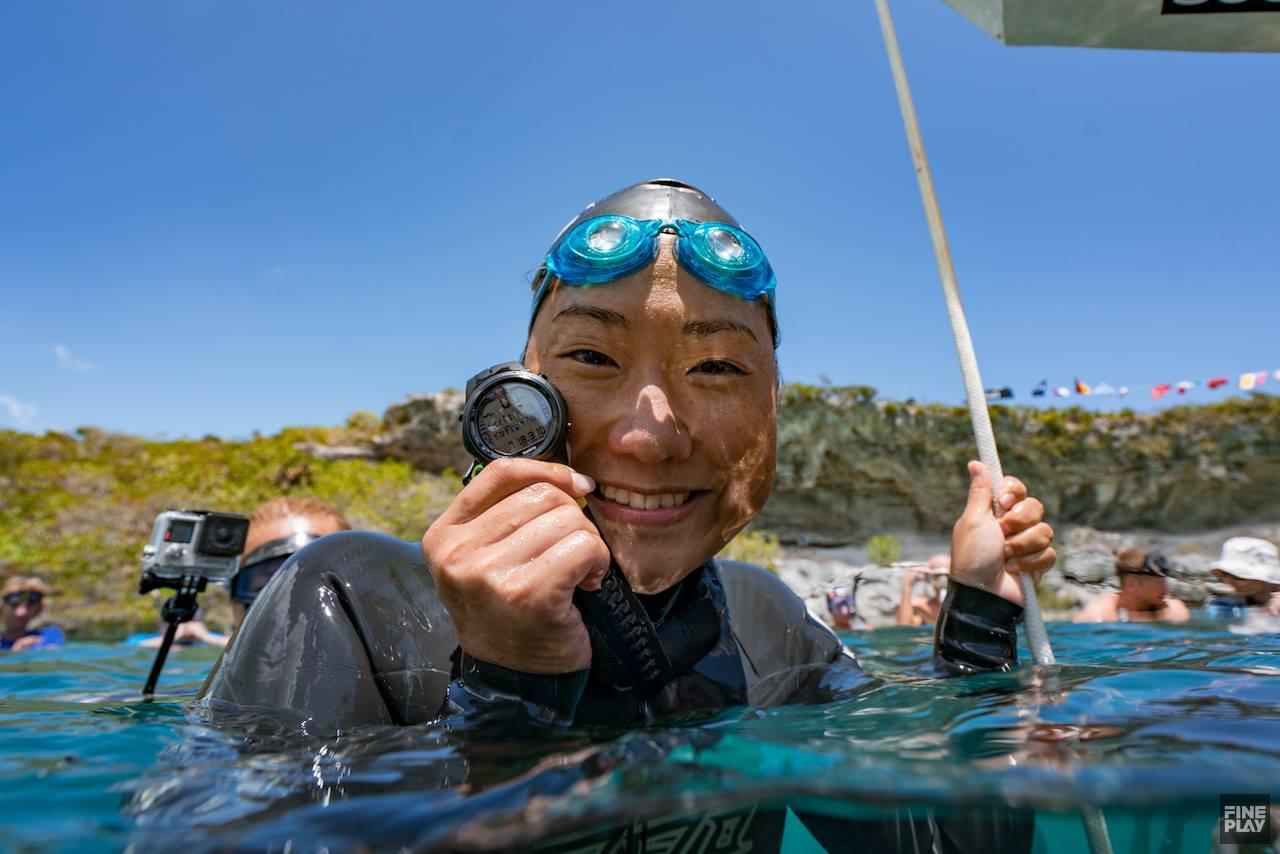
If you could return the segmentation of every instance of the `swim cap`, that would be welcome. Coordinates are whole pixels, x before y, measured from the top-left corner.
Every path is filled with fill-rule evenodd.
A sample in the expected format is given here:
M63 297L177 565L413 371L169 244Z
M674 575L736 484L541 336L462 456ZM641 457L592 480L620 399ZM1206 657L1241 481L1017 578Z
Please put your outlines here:
M665 220L683 219L695 222L719 222L741 227L736 219L705 192L689 184L668 178L659 178L632 185L590 204L561 230L552 246L577 224L588 218L609 214L625 215L638 220L660 219Z

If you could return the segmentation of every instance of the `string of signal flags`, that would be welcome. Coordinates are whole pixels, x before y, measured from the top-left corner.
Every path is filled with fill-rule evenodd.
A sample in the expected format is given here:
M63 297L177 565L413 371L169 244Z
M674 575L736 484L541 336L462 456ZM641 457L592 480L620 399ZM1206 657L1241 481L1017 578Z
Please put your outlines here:
M1104 382L1091 386L1077 377L1071 386L1050 387L1047 379L1040 380L1029 394L1032 398L1087 396L1127 396L1132 390L1126 386L1114 387ZM1229 377L1215 377L1204 381L1184 380L1174 383L1158 384L1150 387L1150 398L1159 400L1172 393L1182 395L1194 389L1202 387L1213 390L1231 386L1234 381ZM1280 370L1244 372L1235 381L1240 390L1248 391L1261 388L1270 378L1280 384ZM1015 399L1014 390L1008 386L987 388L985 392L988 402Z

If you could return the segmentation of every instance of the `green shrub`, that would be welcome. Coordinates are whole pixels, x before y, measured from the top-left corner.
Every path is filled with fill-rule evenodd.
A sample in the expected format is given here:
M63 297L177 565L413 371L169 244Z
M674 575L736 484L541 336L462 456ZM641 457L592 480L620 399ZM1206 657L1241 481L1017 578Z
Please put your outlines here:
M874 563L880 566L888 566L900 558L903 543L891 534L882 534L871 537L867 543L868 558Z
M720 553L720 557L752 563L773 571L778 569L780 548L778 538L771 533L758 531L743 530Z

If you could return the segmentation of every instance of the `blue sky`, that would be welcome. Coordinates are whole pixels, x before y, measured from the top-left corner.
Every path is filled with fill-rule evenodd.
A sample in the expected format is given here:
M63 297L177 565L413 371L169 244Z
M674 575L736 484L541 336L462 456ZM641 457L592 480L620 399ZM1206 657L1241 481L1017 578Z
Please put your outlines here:
M0 426L36 430L92 425L150 435L243 435L293 424L338 424L355 409L380 410L407 394L461 385L473 371L519 352L527 318L526 278L559 228L587 202L638 179L674 175L711 191L761 241L778 271L784 377L875 385L885 397L957 402L963 398L930 245L872 3L601 4L231 3L194 1L117 4L0 4ZM936 0L895 3L899 31L987 385L1012 385L1021 400L1039 379L1133 385L1129 402L1144 409L1151 384L1280 368L1277 227L1280 57L1001 47ZM1186 400L1218 400L1229 392L1199 390Z

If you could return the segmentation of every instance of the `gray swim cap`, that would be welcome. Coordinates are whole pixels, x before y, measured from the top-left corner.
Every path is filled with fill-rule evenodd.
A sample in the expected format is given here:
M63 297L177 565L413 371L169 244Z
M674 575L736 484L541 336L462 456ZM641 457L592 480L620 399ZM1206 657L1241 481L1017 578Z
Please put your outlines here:
M560 231L552 245L577 224L588 218L608 214L620 214L640 220L657 219L683 219L695 222L721 222L740 227L736 219L710 196L694 186L669 178L658 178L649 181L632 185L590 204Z
M741 228L737 220L710 196L692 185L670 178L657 178L624 188L590 204L561 229L549 250L554 249L563 237L580 223L589 218L611 214L623 215L638 220L686 220L696 223L710 222L721 223ZM779 340L774 303L767 301L771 337L776 348ZM541 292L547 269L545 261L539 267L531 283L531 289L536 295ZM530 318L531 327L541 305L541 298L534 304Z

